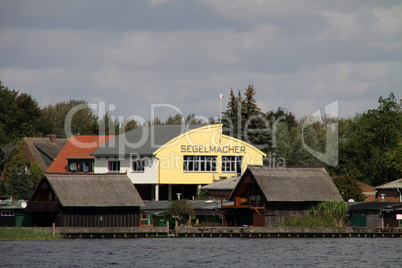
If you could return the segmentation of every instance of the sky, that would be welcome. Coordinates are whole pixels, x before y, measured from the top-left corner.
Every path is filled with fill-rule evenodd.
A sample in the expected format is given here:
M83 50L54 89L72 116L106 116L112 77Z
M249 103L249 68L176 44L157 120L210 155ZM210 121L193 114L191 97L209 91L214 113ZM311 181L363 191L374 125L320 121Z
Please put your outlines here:
M1 0L0 5L0 80L4 86L32 95L41 107L72 99L84 99L112 115L128 118L133 116L147 120L154 116L163 118L180 112L206 118L219 116L220 110L226 110L230 90L243 93L251 83L256 90L257 104L264 113L281 107L290 110L298 119L322 110L336 102L338 117L350 117L377 107L379 96L388 97L392 91L398 99L402 99L402 1L330 1L196 0L192 1L184 0L115 1Z

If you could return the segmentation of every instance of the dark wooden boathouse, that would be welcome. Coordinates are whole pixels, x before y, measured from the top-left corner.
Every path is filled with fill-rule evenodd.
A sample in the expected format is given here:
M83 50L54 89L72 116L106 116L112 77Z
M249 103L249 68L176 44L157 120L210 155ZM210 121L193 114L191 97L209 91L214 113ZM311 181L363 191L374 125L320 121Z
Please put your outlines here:
M317 205L320 202L330 200L342 200L340 193L323 167L301 167L273 168L261 166L249 166L237 184L230 196L229 200L234 201L234 206L222 206L228 210L225 216L225 225L230 226L244 226L273 227L284 222L285 218L292 216L304 216L313 205Z
M136 227L140 226L140 206L145 206L137 191L129 178L124 174L47 174L41 180L29 200L27 210L32 212L32 220L33 226L43 227L50 226L54 223L56 227Z

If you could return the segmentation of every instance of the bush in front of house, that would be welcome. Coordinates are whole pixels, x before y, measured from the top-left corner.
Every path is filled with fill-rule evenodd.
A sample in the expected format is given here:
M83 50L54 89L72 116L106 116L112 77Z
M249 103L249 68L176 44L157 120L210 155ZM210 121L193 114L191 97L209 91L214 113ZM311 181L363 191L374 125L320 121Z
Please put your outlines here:
M281 226L292 227L342 227L345 225L345 221L346 215L348 211L348 206L346 202L342 201L337 201L331 200L320 203L316 206L313 206L309 211L308 215L303 217L291 217L287 218Z
M170 215L178 217L181 224L185 224L186 222L185 216L189 216L194 215L194 210L191 204L187 203L187 199L180 199L182 200L178 200L172 201L172 202L166 209L166 215Z
M332 219L320 217L307 216L303 217L291 216L293 217L286 218L281 226L286 227L336 227L335 221Z

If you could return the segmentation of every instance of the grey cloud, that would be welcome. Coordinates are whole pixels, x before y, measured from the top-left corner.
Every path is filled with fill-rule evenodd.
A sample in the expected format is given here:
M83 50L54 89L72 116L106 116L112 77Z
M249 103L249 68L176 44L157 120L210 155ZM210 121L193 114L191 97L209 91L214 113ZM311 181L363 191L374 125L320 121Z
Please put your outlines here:
M189 1L170 1L164 4L152 6L149 1L129 1L125 0L113 1L104 0L96 1L93 0L81 1L40 0L36 1L7 0L3 2L3 11L0 11L0 25L7 27L12 27L46 29L73 29L77 30L88 29L92 29L107 31L141 31L145 30L158 31L164 31L194 29L210 29L218 27L230 27L234 22L229 23L222 19L215 16L214 12L202 5ZM239 27L245 27L239 24L236 25Z
M400 91L402 83L398 70L402 69L402 28L399 2L375 2L345 1L341 2L299 1L290 5L285 1L190 1L178 0L154 2L136 1L2 1L0 8L0 78L4 85L32 94L43 105L63 100L84 98L93 103L103 101L117 105L115 115L139 115L149 118L151 103L168 103L179 107L185 114L192 113L205 116L217 116L219 112L219 92L228 96L230 88L243 90L252 82L257 89L257 100L263 110L276 109L279 105L289 109L300 117L323 107L332 101L338 100L343 109L341 115L352 115L376 105L378 96ZM227 97L222 103L222 109L226 108Z

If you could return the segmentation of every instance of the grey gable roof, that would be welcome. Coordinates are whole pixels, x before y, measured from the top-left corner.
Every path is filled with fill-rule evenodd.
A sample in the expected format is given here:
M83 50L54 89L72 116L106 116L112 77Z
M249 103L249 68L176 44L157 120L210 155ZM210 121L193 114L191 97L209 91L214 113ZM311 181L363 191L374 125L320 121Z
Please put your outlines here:
M397 179L399 180L392 181L388 183L375 187L375 189L395 189L399 188L402 189L402 179Z
M201 187L202 190L224 190L231 191L235 188L237 184L240 179L240 176L234 176L229 178L215 182L211 184L207 185Z
M172 139L188 131L204 126L206 126L197 124L198 125L155 125L139 128L123 133L101 146L92 153L93 156L120 155L138 154L143 155L151 155L160 147Z
M242 178L250 174L255 180L265 196L268 202L273 201L291 202L312 201L343 200L339 192L324 168L320 167L300 167L274 168L259 166L249 166ZM231 197L233 196L234 192L232 192ZM241 183L242 179L238 182Z
M46 174L46 178L56 195L62 206L67 207L130 207L145 206L140 196L129 178L124 174L115 174L111 175L103 174L81 174L77 175L67 174Z
M57 138L56 143L52 143L48 138L37 138L25 137L24 140L28 148L35 160L41 167L45 172L52 163L66 143L67 143L67 139L63 138Z

